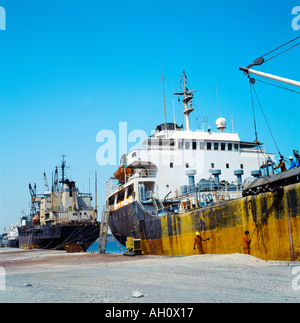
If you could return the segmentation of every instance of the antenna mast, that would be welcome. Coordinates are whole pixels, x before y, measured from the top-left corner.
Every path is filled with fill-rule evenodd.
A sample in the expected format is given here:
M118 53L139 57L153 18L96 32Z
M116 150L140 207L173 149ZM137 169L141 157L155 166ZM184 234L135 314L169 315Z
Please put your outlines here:
M218 95L217 82L216 83L216 94L217 102L218 114L219 119L220 118L219 103Z
M95 210L97 213L97 171L95 171Z
M47 178L46 173L46 172L45 169L43 175L44 183L45 191L49 191L49 187Z
M162 79L163 90L163 94L164 110L164 118L165 126L165 130L167 130L167 124L166 126L167 122L166 111L165 94L164 83L164 79L165 79L163 74L162 72L162 76L161 80Z
M62 178L61 183L64 183L64 177L65 173L64 175L65 166L66 162L64 158L67 156L65 155L61 155L62 159L61 170L62 168Z
M166 126L167 122L166 111L165 94L164 81L165 79L163 73L163 59L162 44L161 45L161 55L162 71L162 76L161 80L162 80L163 91L163 95L164 111L164 118L165 128L165 132L167 129L167 124Z
M188 88L186 86L186 77L184 69L183 71L183 75L182 73L181 78L183 81L183 92L177 93L175 91L174 95L182 95L183 97L182 102L183 100L184 106L184 113L183 111L185 118L185 130L189 131L190 129L190 127L189 114L194 110L192 106L192 102L190 102L188 106L188 102L193 99L193 92L197 92L194 90L188 90Z

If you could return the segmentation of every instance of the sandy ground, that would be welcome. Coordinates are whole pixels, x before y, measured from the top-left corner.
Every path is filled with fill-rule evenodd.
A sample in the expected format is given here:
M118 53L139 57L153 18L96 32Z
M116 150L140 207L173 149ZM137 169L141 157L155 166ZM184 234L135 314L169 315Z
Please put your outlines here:
M29 303L49 302L54 303L66 302L91 303L200 303L211 302L215 303L224 302L273 302L300 303L300 262L286 262L264 261L251 256L239 254L225 255L204 255L185 257L175 257L145 256L127 257L122 255L112 254L103 255L87 253L68 254L63 251L6 249L0 249L0 266L5 269L5 274L0 279L5 278L5 290L0 290L0 303L18 302ZM299 267L297 280L297 273L291 271L295 267ZM138 293L144 296L137 298L132 296Z

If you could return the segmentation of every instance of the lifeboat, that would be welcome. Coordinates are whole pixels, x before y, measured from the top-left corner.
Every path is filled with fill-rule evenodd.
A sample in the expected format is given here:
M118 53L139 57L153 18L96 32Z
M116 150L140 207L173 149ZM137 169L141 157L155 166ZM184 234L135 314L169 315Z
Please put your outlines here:
M125 174L127 175L131 175L133 171L133 169L131 168L125 167L125 165L122 166L121 165L115 173L114 172L114 177L120 181L118 182L124 182L125 180Z
M32 220L32 222L36 225L40 224L40 219L39 215L36 214L36 216L35 214Z

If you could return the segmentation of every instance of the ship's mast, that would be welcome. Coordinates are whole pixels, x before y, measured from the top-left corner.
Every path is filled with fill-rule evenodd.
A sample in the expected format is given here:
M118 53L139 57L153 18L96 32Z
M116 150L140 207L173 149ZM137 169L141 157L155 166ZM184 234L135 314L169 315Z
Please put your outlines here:
M167 124L166 110L165 95L164 80L165 79L163 74L162 72L162 76L161 80L162 79L163 95L164 111L164 117L165 131L167 130L166 122Z
M183 73L181 76L181 81L183 81L183 92L178 92L180 93L175 92L174 95L182 95L183 97L182 102L183 100L184 106L184 113L183 111L185 118L185 130L188 131L190 130L190 125L189 114L195 109L193 109L191 100L193 99L193 92L197 92L194 90L188 90L187 86L186 85L186 78L185 71L183 71ZM188 102L191 102L189 104L188 103Z
M62 184L64 183L65 167L66 162L64 158L67 156L65 155L61 155L62 159L61 170L62 168L62 178L61 182Z

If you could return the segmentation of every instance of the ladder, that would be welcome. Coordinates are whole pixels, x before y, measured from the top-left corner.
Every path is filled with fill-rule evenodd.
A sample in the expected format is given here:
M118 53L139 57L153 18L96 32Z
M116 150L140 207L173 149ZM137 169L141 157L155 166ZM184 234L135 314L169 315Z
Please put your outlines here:
M164 214L164 206L162 202L159 198L157 198L154 196L152 196L152 202L155 208L156 215L158 215L158 204L162 211L162 214Z
M104 208L102 212L102 216L100 228L99 243L99 253L105 253L106 249L107 238L108 230L108 224L109 214L110 212Z
M30 248L31 246L33 235L32 231L31 233L30 231L27 243L27 248Z
M155 209L156 216L158 213L158 208L155 197L153 195L152 198L152 202Z

